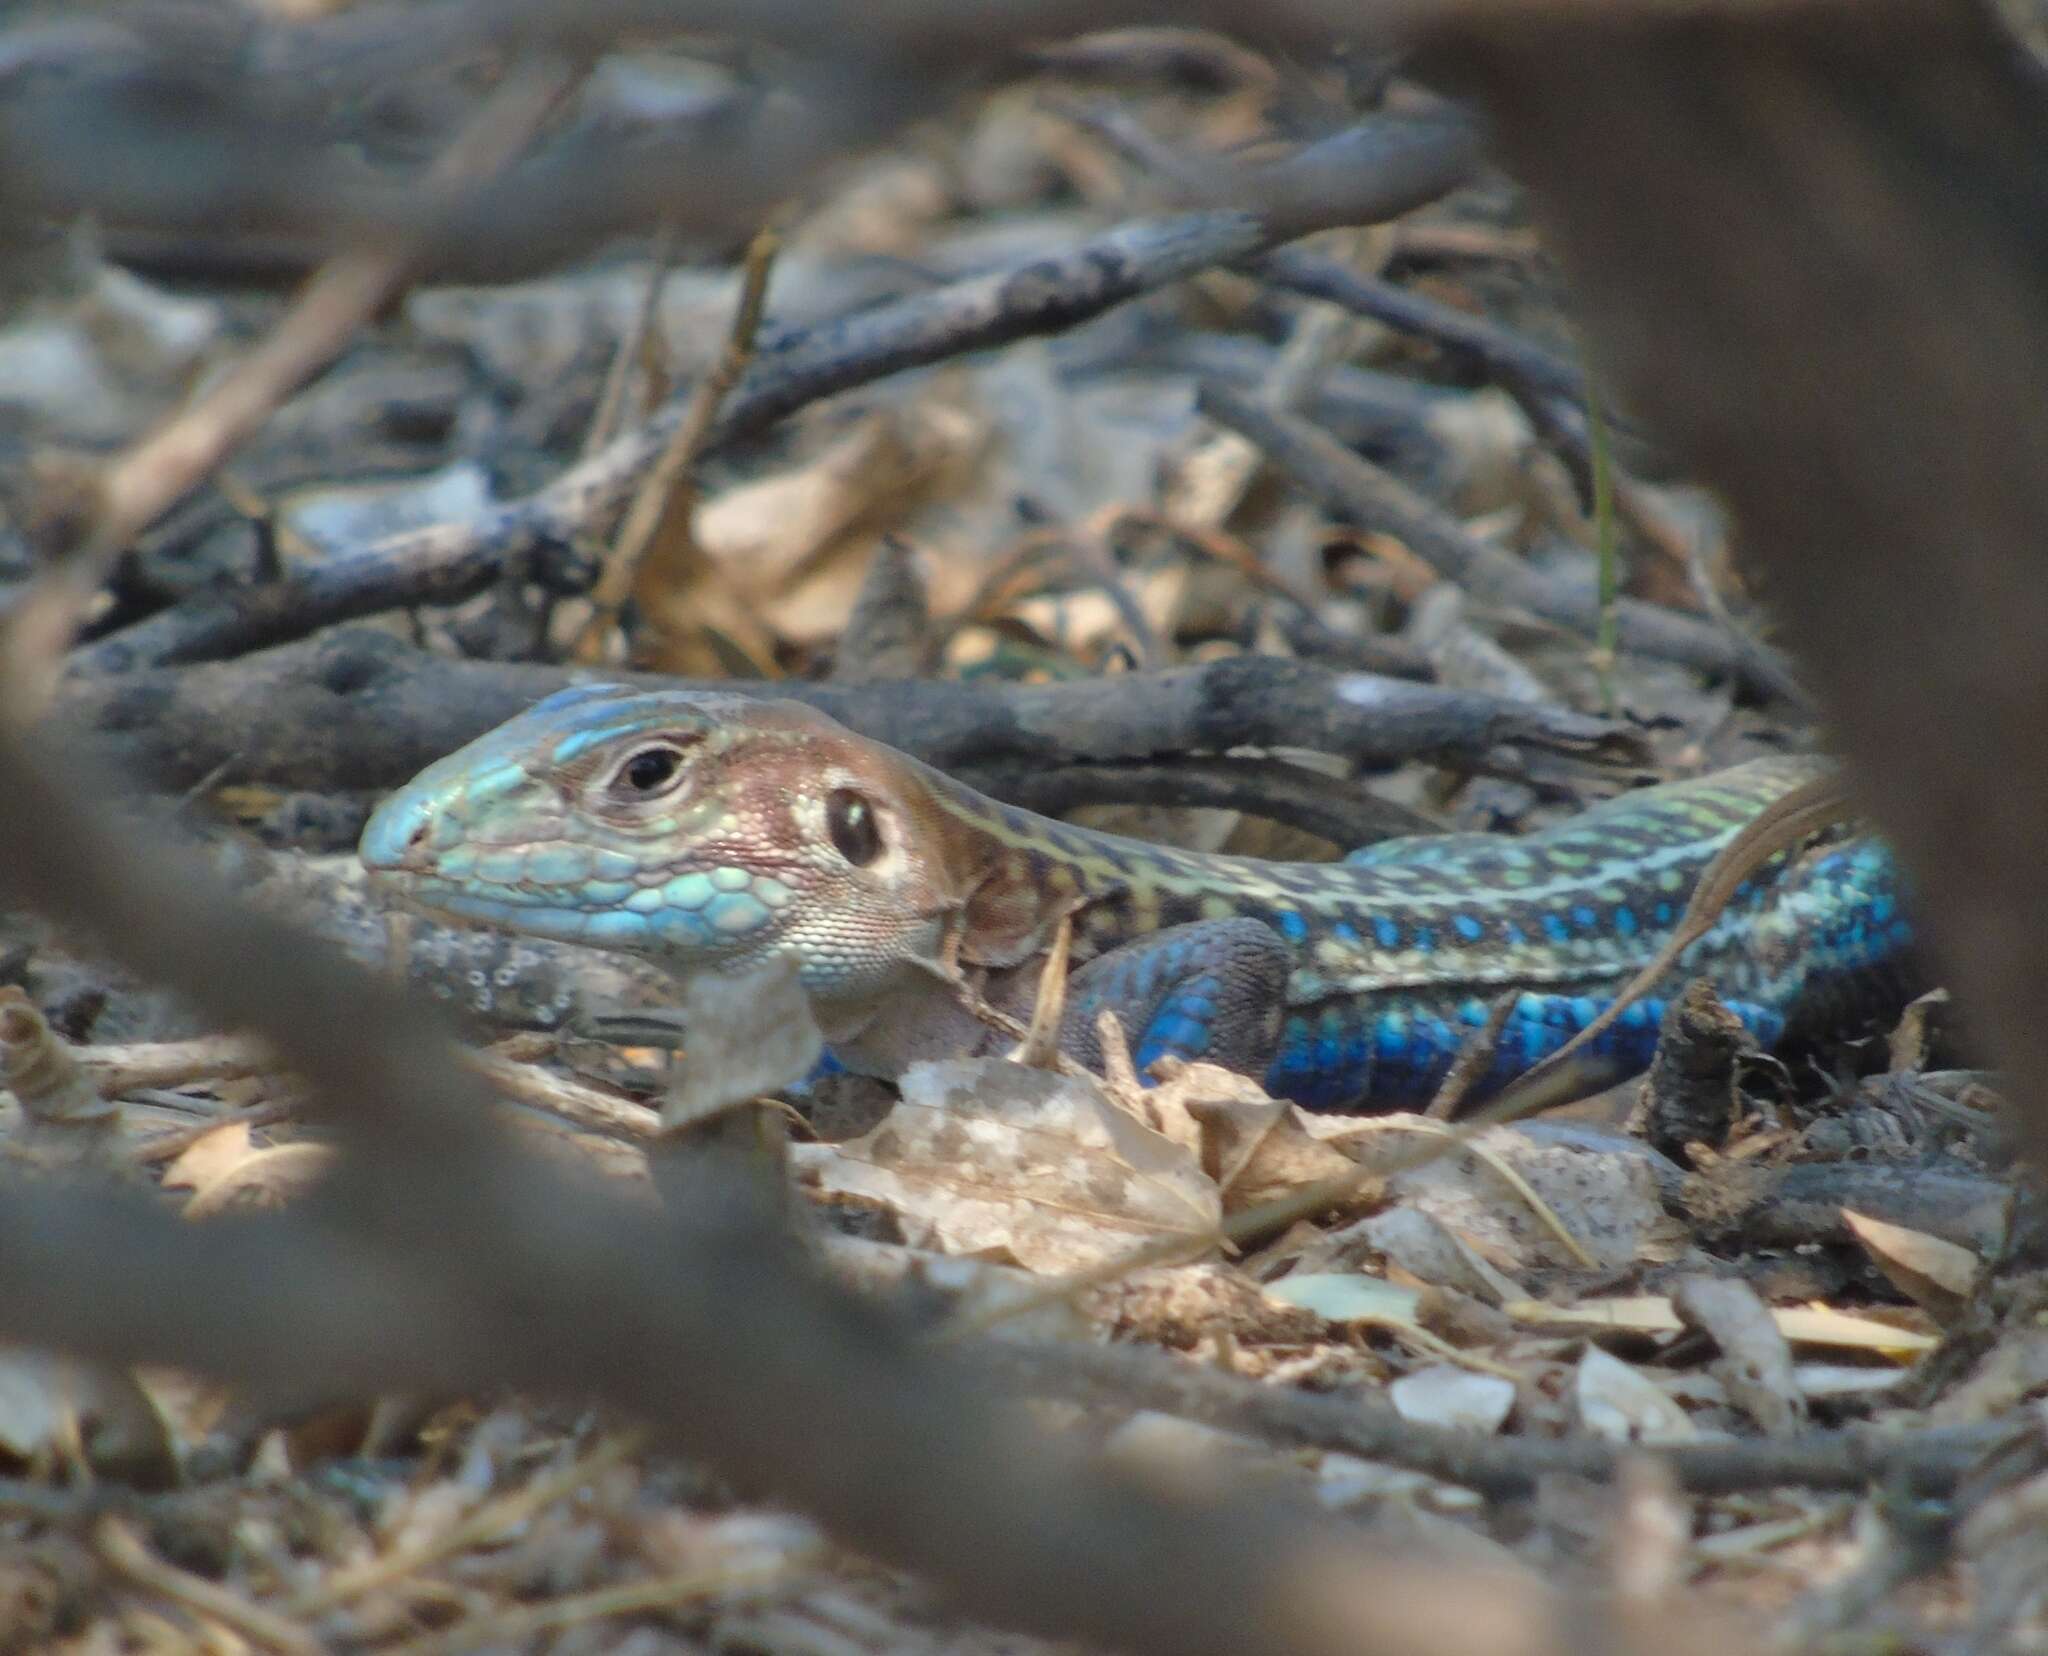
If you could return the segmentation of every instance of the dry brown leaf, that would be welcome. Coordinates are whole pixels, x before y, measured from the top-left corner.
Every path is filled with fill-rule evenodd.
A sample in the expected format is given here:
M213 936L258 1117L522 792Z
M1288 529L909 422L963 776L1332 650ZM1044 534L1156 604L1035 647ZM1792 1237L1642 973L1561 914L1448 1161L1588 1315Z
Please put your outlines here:
M1977 1255L1967 1248L1924 1232L1889 1223L1844 1207L1841 1218L1868 1255L1893 1285L1942 1323L1951 1322L1969 1303L1982 1267Z
M168 1165L161 1182L166 1189L189 1189L197 1193L226 1175L258 1153L248 1123L238 1120L223 1123L198 1137Z
M1356 1163L1306 1131L1299 1109L1282 1101L1267 1100L1256 1106L1202 1100L1193 1110L1209 1129L1214 1150L1204 1160L1217 1169L1227 1211L1236 1213L1292 1194L1307 1186L1357 1173ZM1384 1188L1379 1180L1361 1179L1343 1205L1348 1212L1378 1204Z

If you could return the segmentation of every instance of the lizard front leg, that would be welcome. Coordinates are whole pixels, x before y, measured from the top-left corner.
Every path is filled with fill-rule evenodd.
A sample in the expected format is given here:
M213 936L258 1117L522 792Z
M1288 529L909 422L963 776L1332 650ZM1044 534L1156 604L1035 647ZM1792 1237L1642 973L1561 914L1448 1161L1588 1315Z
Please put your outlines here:
M1139 1074L1161 1056L1207 1061L1256 1078L1264 1077L1277 1052L1287 983L1295 964L1292 950L1274 929L1257 919L1237 918L1183 924L1125 944L1086 963L1071 976L1060 1046L1080 1063L1099 1071L1102 1057L1095 1023L1103 1010L1114 1013L1125 1030Z

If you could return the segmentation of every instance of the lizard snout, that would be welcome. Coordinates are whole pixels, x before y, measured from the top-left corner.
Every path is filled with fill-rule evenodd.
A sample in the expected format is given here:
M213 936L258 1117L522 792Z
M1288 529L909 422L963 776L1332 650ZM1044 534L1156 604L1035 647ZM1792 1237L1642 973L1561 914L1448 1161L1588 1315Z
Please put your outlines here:
M367 822L359 846L360 861L372 872L420 872L427 867L426 853L433 824L433 801L421 793L403 789L380 805Z

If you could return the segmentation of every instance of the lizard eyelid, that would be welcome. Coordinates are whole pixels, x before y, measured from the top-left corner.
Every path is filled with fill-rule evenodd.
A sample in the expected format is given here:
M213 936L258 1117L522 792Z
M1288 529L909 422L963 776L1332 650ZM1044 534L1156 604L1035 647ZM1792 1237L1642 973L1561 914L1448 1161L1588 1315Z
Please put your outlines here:
M671 791L681 777L684 758L682 747L668 742L658 742L639 747L622 762L614 772L610 786L614 793L627 798L650 798Z

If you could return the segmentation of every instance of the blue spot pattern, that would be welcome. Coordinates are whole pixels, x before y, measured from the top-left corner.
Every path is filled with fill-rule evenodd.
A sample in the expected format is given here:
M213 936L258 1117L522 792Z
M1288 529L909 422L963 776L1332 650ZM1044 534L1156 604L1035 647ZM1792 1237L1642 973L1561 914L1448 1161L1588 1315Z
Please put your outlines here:
M1765 1047L1776 1044L1802 1019L1868 990L1872 976L1896 968L1913 938L1901 919L1896 865L1880 843L1865 840L1799 865L1788 879L1769 873L1748 883L1715 932L1689 952L1684 966L1582 1052L1584 1063L1606 1067L1617 1081L1648 1066L1670 1001L1690 976L1709 976L1729 1009ZM1468 1041L1489 1022L1497 994L1515 992L1511 982L1492 988L1471 983L1337 990L1288 1009L1263 1082L1270 1092L1310 1108L1420 1108L1436 1094ZM1533 986L1519 992L1494 1044L1492 1059L1465 1096L1475 1103L1497 1093L1593 1022L1676 921L1683 906L1634 889L1620 902L1574 903L1566 913L1503 901L1494 915L1483 909L1441 919L1443 934L1471 947L1501 913L1520 917L1497 928L1509 948L1538 935L1560 943L1590 935L1608 945L1575 988ZM1200 926L1169 946L1139 944L1104 958L1088 999L1142 1019L1133 1055L1141 1067L1166 1054L1192 1060L1211 1056L1231 1008L1218 973L1220 955L1199 945ZM1315 909L1268 912L1266 921L1293 945L1320 933L1354 946L1364 933L1384 947L1427 952L1439 931L1410 917L1354 915L1344 922ZM1770 926L1773 947L1756 942Z

